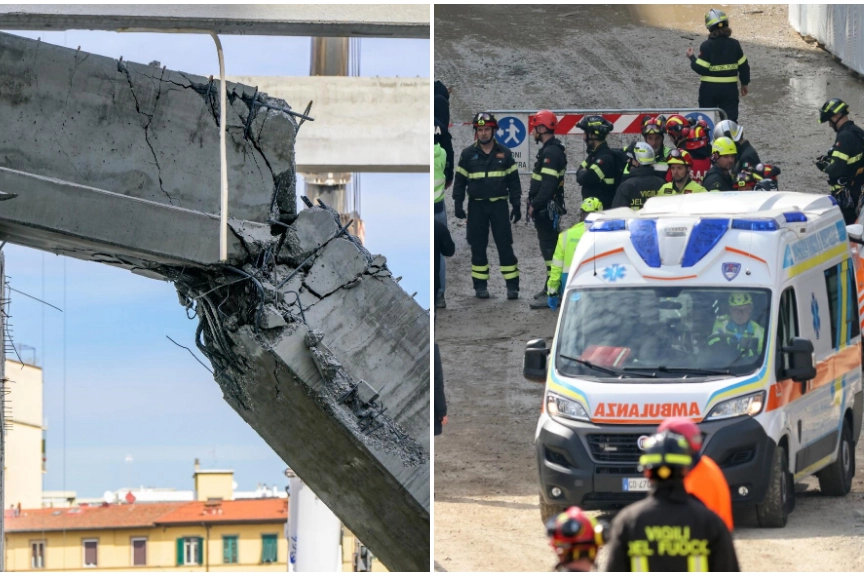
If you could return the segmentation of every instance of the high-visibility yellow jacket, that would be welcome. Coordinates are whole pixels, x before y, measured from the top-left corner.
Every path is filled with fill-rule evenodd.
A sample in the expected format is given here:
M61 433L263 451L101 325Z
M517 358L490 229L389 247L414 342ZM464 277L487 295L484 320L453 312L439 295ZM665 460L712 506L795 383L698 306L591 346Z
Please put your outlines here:
M434 144L434 181L433 198L435 203L443 202L445 197L445 177L446 153L440 144Z
M681 192L676 189L673 182L668 182L661 187L657 194L657 196L684 194L706 192L706 189L698 183L692 180L689 180Z
M552 261L549 279L547 283L547 293L551 295L559 292L559 288L566 285L568 275L575 251L579 241L585 232L585 225L583 221L560 233Z

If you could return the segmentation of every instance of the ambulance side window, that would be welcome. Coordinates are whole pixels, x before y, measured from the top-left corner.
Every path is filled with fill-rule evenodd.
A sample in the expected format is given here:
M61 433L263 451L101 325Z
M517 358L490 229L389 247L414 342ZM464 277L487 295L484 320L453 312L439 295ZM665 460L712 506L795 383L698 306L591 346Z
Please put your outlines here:
M788 355L782 354L782 348L790 343L792 338L799 336L798 324L797 305L794 289L790 287L783 292L780 301L778 319L778 340L776 348L777 352L777 361L775 362L777 373L777 379L779 380L784 370L788 368Z
M854 277L854 271L850 259L824 271L826 286L828 297L832 348L836 349L842 344L848 344L851 339L857 337L860 333L857 286Z

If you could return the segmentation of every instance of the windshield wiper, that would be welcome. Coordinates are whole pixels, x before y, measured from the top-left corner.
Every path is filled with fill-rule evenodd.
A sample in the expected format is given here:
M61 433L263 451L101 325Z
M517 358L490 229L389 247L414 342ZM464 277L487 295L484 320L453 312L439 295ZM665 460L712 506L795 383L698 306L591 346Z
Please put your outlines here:
M573 357L563 354L558 354L561 358L575 362L576 362L590 368L616 376L640 376L652 378L657 378L656 373L645 373L637 372L640 368L631 368L615 369L595 364L589 361L582 359ZM627 371L630 373L626 374L622 371Z
M690 373L700 375L727 375L731 374L731 371L726 369L704 369L696 368L676 367L658 366L656 367L639 367L633 368L627 367L622 370L653 370L670 373Z

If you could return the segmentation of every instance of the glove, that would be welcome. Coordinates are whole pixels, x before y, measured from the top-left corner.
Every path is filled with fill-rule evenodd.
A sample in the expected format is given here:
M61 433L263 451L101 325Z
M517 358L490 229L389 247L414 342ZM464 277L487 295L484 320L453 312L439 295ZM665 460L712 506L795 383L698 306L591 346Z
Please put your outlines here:
M556 295L551 295L547 297L547 303L550 309L556 312L560 303L560 296Z
M510 215L510 220L513 224L517 222L521 219L521 206L517 203L512 205L512 209Z
M457 219L466 219L466 214L463 208L463 207L462 203L457 203L456 205L455 203L455 208L454 213Z
M830 163L828 157L824 155L818 157L815 163L818 169L823 172L826 170Z

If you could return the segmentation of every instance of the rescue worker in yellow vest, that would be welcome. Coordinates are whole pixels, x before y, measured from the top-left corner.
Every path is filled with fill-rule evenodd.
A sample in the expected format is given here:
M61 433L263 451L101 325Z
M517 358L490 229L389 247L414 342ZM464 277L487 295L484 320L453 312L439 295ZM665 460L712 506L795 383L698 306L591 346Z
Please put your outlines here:
M487 285L489 274L489 266L486 252L490 228L498 251L501 272L506 282L508 300L516 300L519 296L519 276L518 261L512 247L513 241L511 226L521 219L521 186L515 161L510 150L495 140L498 123L494 115L488 112L480 112L475 115L472 122L477 140L461 152L456 171L453 193L454 205L454 215L459 219L467 219L467 240L471 248L472 280L476 298L489 299ZM463 205L466 193L468 197L468 210L466 215ZM508 212L508 199L511 208Z
M724 521L697 498L686 491L683 480L693 467L693 460L688 442L683 436L666 431L650 437L639 460L639 468L650 481L651 489L647 498L626 507L614 518L608 540L605 572L723 572L740 571L731 535Z
M697 193L702 192L706 192L705 188L691 179L690 170L693 164L692 156L686 150L674 149L669 152L667 160L672 181L664 184L657 193L657 196Z
M558 123L556 115L548 110L541 110L531 118L530 125L536 142L542 143L533 170L527 202L527 219L534 222L541 251L546 267L547 275L543 283L543 287L529 304L532 309L542 309L547 307L545 287L549 277L551 262L560 230L560 220L562 215L566 213L564 202L564 176L566 172L567 160L564 146L559 139L555 137L554 131Z
M725 113L728 119L737 122L739 112L738 79L741 83L740 96L745 97L748 93L748 86L750 82L750 68L739 41L731 37L728 18L724 12L713 8L705 15L705 25L709 32L709 38L700 45L698 59L692 48L688 48L687 55L691 62L691 69L701 75L698 102L700 108L720 107Z
M445 196L447 154L440 142L443 132L443 127L436 118L434 125L434 175L433 194L434 218L446 227L447 221L444 202ZM436 308L446 308L446 302L444 298L445 286L445 273L446 267L443 255L438 263L434 264L439 266L440 286L437 293L433 295Z
M741 359L761 355L763 349L765 334L764 328L750 318L753 308L753 301L749 292L733 292L728 299L729 315L722 315L717 318L708 341L708 346L725 343L739 350Z
M603 204L596 198L587 198L581 204L578 218L579 222L559 235L557 243L551 263L551 267L546 289L548 307L555 311L559 307L561 294L566 286L569 271L576 248L585 231L585 219L589 213L603 211Z

